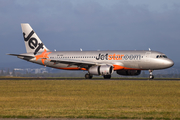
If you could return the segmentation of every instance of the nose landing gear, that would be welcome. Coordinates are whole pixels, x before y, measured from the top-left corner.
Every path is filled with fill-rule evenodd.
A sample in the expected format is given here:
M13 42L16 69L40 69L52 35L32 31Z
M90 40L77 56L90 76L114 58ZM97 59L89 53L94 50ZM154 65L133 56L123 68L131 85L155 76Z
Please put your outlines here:
M149 79L154 79L154 75L152 73L153 70L149 70Z

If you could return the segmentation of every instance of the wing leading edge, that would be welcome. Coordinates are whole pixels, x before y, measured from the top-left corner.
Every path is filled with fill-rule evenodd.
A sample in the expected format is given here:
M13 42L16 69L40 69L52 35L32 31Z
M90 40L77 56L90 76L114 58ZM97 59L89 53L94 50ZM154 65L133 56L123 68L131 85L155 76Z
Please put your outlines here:
M88 68L94 65L96 65L98 64L93 62L87 61L75 60L71 60L67 59L65 60L50 60L50 62L54 62L56 64L61 63L69 65L67 66L69 67L73 65L77 65L79 67L84 68Z

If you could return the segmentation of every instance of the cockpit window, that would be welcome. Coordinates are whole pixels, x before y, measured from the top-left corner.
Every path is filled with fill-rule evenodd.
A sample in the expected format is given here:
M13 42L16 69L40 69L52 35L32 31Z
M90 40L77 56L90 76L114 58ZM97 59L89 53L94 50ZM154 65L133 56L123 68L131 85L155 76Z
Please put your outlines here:
M167 56L165 55L157 55L156 58L167 58Z
M167 56L165 55L163 55L163 58L167 58Z

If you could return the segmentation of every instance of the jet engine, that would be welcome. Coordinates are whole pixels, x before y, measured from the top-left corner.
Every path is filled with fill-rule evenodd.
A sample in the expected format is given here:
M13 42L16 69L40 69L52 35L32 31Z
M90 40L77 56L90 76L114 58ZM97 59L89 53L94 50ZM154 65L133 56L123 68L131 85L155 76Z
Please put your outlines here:
M133 76L140 75L141 71L142 70L120 70L116 71L118 73L116 74L127 76Z
M111 75L112 74L114 70L113 71L113 66L106 65L102 65L100 66L93 66L89 68L89 71L88 69L89 74L94 75Z

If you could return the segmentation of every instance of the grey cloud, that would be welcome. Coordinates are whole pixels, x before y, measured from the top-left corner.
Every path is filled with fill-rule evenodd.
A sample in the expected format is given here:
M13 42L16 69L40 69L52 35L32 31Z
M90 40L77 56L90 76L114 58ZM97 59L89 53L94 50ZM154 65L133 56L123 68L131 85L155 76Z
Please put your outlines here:
M112 4L108 5L111 1L106 0L103 4L103 0L98 1L96 0L61 0L63 1L55 0L43 0L29 1L17 0L15 1L7 0L5 1L0 1L0 11L1 22L0 35L1 45L0 50L4 52L0 54L3 60L8 60L9 56L5 56L5 52L13 52L21 53L21 51L25 52L25 49L20 26L21 21L30 23L33 28L49 49L66 50L79 50L79 48L83 48L83 50L95 50L99 49L104 50L132 50L137 49L141 50L150 48L167 53L171 57L177 58L177 56L173 56L174 51L180 51L179 44L180 34L180 16L179 3L175 4L177 2L172 3L171 10L166 3L158 5L164 7L164 11L150 10L151 3L135 4L130 0L117 0ZM14 46L4 47L9 42L14 42Z

